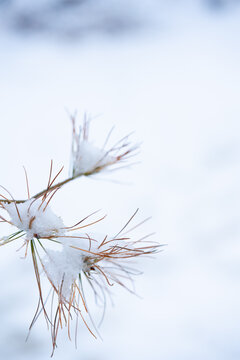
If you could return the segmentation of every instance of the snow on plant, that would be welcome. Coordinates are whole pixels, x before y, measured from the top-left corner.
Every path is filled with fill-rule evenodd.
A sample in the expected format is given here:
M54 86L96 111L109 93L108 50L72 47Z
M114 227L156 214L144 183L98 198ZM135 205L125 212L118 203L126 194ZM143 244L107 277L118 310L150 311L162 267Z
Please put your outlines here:
M78 132L75 123L75 117L71 117L73 130L72 133L72 151L71 168L70 170L71 176L75 177L83 175L89 175L100 172L104 169L108 168L121 162L128 160L134 153L138 147L137 145L132 146L129 140L130 134L121 139L111 147L108 149L106 149L107 144L112 131L108 135L104 144L103 147L99 147L95 146L93 142L89 141L89 120L85 116L82 127L80 125Z
M85 294L83 280L88 284L94 294L95 300L103 306L103 314L105 313L106 297L111 294L109 288L114 284L118 284L133 293L127 282L132 282L132 276L137 274L137 271L129 266L129 260L137 257L155 253L160 246L145 239L150 235L134 240L130 235L134 229L145 221L130 227L138 211L136 211L117 234L112 236L85 231L104 219L105 216L88 222L89 217L96 216L96 212L87 216L72 226L66 226L61 218L53 213L49 205L56 193L62 186L80 176L88 176L98 173L106 168L124 160L137 148L129 144L126 137L108 151L97 147L88 141L89 121L85 119L77 134L74 117L72 117L73 130L72 137L72 160L70 177L61 181L57 181L64 167L53 177L53 161L51 161L49 177L46 188L33 196L30 195L28 177L25 171L28 198L24 200L15 200L11 194L5 187L1 186L3 194L0 194L1 221L14 226L18 230L0 239L0 246L21 238L23 242L21 247L25 247L25 257L27 257L29 246L31 254L39 293L39 301L36 312L30 326L30 330L42 312L51 331L52 343L52 356L57 345L57 336L60 327L67 326L69 339L71 339L71 323L75 318L77 330L78 318L80 317L92 335L99 334L90 314ZM42 287L43 277L47 278L50 284L50 291L48 295L44 296ZM48 296L52 296L49 309ZM90 326L85 318L86 316L92 325ZM50 245L54 245L54 250Z
M34 237L38 238L57 235L62 234L64 226L62 219L54 214L44 199L39 198L35 199L30 199L24 202L17 205L13 202L4 204L3 207L8 213L10 217L10 222L20 230L25 233L26 241L30 240Z

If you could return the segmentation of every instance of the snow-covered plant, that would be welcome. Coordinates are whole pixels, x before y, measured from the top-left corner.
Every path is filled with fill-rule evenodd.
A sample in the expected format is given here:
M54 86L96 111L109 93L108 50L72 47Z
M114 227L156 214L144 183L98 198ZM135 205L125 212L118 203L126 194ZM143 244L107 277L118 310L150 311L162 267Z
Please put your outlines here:
M71 338L71 323L75 317L77 325L79 316L95 338L98 331L89 312L84 288L83 279L90 286L97 302L102 304L105 313L106 295L110 294L109 287L116 283L132 292L134 291L127 285L127 281L132 282L132 276L137 274L137 271L129 266L129 260L137 257L155 253L160 245L146 240L149 235L145 236L140 239L134 239L130 234L136 227L143 223L131 225L138 211L135 212L116 235L99 234L92 231L86 233L86 229L94 229L94 225L103 220L105 216L89 221L90 217L96 216L96 212L87 216L72 226L66 226L61 218L52 211L49 205L55 194L65 184L81 176L90 176L126 160L136 150L136 146L131 146L127 136L106 151L106 141L104 148L99 148L89 141L89 121L85 118L77 133L75 122L75 117L72 117L73 130L72 135L72 146L70 174L67 179L57 182L64 167L53 177L53 161L51 161L50 170L47 187L35 195L30 195L27 173L25 169L28 198L24 200L16 200L6 188L2 186L0 197L1 222L14 226L17 230L9 235L0 238L0 246L19 239L24 239L21 247L25 247L25 258L30 248L39 294L39 302L30 329L30 330L42 312L51 331L52 341L52 355L56 347L58 331L63 325L67 325L69 338ZM48 295L44 296L42 284L45 276L50 284L50 291ZM47 300L52 295L52 301ZM91 321L91 327L87 322ZM84 318L88 316L88 321Z
M136 145L132 146L129 140L129 135L128 135L121 139L110 148L106 149L107 143L112 131L108 135L102 148L95 146L93 142L89 141L89 119L86 117L84 118L83 123L79 128L79 130L76 130L75 117L71 117L73 129L72 134L72 152L70 174L73 177L77 177L83 175L91 175L128 160L132 155L133 157L135 150L139 147Z

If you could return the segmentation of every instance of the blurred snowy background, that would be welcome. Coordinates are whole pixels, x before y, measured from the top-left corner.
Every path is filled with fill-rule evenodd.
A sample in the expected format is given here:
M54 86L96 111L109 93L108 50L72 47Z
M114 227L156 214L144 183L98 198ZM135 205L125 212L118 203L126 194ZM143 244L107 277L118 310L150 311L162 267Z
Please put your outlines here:
M65 164L66 176L69 159L71 129L66 109L70 111L79 110L79 118L85 110L96 117L92 127L92 137L101 143L112 125L117 126L114 135L116 139L135 129L134 140L144 142L138 159L142 162L133 168L91 179L79 179L60 191L52 204L54 211L63 217L67 224L71 224L96 209L102 208L108 215L105 225L108 233L117 231L135 210L140 207L139 221L152 214L153 219L141 229L143 234L156 230L155 240L168 244L167 248L154 259L142 259L136 267L144 271L144 275L136 279L136 289L142 300L114 286L114 307L109 304L101 332L104 341L93 339L82 324L79 331L78 351L67 339L65 330L59 337L55 359L110 360L134 359L169 360L240 360L240 224L239 220L240 186L240 101L240 2L236 0L120 0L44 0L40 1L0 0L0 100L1 160L0 183L5 186L18 198L26 196L24 175L22 165L26 166L29 176L31 192L35 193L45 187L50 160L54 159L56 167ZM24 340L38 300L37 289L30 257L26 261L19 258L18 243L1 248L0 255L0 355L1 359L48 359L51 351L50 334L41 318L35 326L27 343ZM98 308L93 306L93 314L97 315ZM7 230L2 226L1 235Z

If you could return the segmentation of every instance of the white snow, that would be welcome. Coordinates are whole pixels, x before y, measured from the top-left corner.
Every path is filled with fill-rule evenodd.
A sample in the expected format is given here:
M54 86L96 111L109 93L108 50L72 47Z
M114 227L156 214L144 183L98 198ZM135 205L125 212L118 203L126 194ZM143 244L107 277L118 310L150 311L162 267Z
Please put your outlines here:
M73 160L72 158L73 166L73 172L74 176L87 173L92 173L98 168L107 166L115 162L116 158L108 154L106 150L96 147L94 144L86 140L82 140L79 144L77 150L73 154Z
M51 250L47 250L44 258L43 259L44 269L46 272L48 277L58 290L62 289L61 290L63 296L67 301L71 294L72 289L72 285L77 278L81 271L85 271L89 270L87 262L85 260L90 254L88 250L98 253L98 246L100 243L96 241L97 236L92 234L87 236L86 234L76 233L70 237L64 236L57 239L63 245L60 251ZM94 257L94 256L91 252L91 256ZM89 245L91 240L91 246Z
M49 205L44 201L40 198L41 199L31 199L19 204L11 203L3 205L6 211L7 211L10 217L12 224L16 226L17 228L26 232L26 240L31 240L35 234L38 238L45 237L50 237L64 234L64 224L61 218L53 213Z
M68 301L71 294L72 289L72 285L77 278L79 273L81 273L83 266L83 258L81 255L80 251L72 249L71 253L66 251L63 247L62 251L47 250L47 254L43 259L44 269L49 279L54 285L57 291L61 292L64 298Z

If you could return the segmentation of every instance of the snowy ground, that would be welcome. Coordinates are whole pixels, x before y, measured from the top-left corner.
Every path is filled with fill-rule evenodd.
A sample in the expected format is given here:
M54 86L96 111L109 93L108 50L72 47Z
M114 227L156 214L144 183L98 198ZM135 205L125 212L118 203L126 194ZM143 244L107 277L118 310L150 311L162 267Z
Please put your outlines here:
M200 360L238 360L240 356L240 234L239 209L240 191L239 92L240 88L239 51L240 11L238 7L223 12L209 13L199 7L181 7L170 14L166 12L164 21L142 32L116 38L92 37L77 43L55 42L42 37L27 39L3 32L0 38L1 58L0 76L1 184L8 187L17 199L25 196L24 174L21 166L25 165L29 174L31 190L34 194L45 185L50 161L54 159L56 165L68 164L70 145L70 124L64 109L86 111L98 116L93 125L93 137L101 141L114 123L116 139L135 129L134 140L143 141L141 154L137 157L142 162L132 168L94 179L80 179L65 188L56 197L53 207L70 225L99 207L108 213L107 232L118 230L138 206L141 210L139 220L151 215L153 219L141 229L145 233L156 231L155 239L169 246L153 260L145 259L137 266L144 271L144 275L136 279L136 289L142 300L116 288L113 307L109 304L101 333L104 341L92 339L84 327L79 332L78 350L74 350L74 343L65 342L66 333L59 337L59 345L54 359L113 360L127 359ZM37 288L30 259L23 261L15 251L21 244L0 248L1 314L0 337L0 354L2 359L48 359L51 351L50 335L41 319L36 325L27 344L24 339L37 303Z

